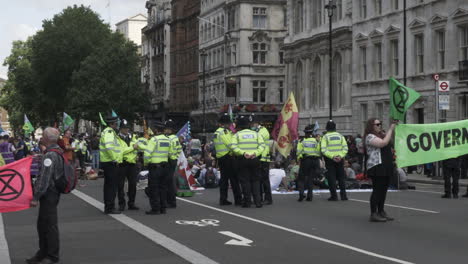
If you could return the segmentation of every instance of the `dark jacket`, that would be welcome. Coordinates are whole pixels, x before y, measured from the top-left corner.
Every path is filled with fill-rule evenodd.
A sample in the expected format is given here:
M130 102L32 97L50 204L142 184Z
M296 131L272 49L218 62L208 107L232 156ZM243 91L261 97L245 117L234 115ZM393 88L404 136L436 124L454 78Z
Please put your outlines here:
M449 159L443 161L443 167L446 168L460 168L461 164L460 165L460 160L457 156L457 158L453 158Z
M50 151L51 149L55 149L61 152L63 152L59 145L53 144L47 148L46 153L43 155L41 163L42 168L40 174L37 178L34 189L34 200L39 200L45 193L49 191L58 192L55 188L55 179L57 179L64 176L64 162L62 157L57 153Z

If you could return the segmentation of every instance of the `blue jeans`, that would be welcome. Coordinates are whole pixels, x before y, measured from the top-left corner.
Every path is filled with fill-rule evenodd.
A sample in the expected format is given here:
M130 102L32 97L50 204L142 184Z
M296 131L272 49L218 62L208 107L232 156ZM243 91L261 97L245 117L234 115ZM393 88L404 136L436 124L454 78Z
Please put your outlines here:
M92 168L95 169L99 169L99 158L100 160L99 154L99 150L92 150Z

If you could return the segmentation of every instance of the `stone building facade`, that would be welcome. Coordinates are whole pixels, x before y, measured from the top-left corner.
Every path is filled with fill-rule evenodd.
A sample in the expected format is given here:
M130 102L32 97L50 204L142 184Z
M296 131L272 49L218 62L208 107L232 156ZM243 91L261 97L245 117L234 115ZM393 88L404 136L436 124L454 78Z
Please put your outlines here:
M433 78L433 74L439 74L441 80L450 81L450 109L440 111L440 122L468 119L468 2L461 0L408 0L406 9L407 25L406 43L407 61L407 86L417 90L422 96L407 113L407 123L436 123L435 116L435 82ZM393 76L403 82L404 56L404 47L403 0L379 1L363 1L353 1L353 28L353 87L352 97L353 105L353 120L356 125L355 132L363 132L365 120L373 116L383 120L384 128L389 126L389 103L388 78Z
M325 1L319 0L289 0L287 6L289 36L285 40L284 45L286 68L286 79L288 90L294 92L300 112L300 132L307 124L314 124L317 120L322 130L329 119L329 93L330 89L329 74L329 19L325 5ZM332 91L333 99L332 110L333 118L337 125L337 129L344 133L351 133L353 129L351 93L351 83L353 71L352 66L352 0L341 0L336 2L337 7L334 11L332 23L333 27L332 34L332 60L333 74Z
M159 1L154 0L146 2L146 7L148 11L148 23L142 30L142 81L146 86L151 95L151 103L150 112L146 113L147 120L156 120L161 121L166 120L169 112L171 85L171 77L170 73L171 63L170 57L171 37L170 25L171 19L171 1L167 0Z

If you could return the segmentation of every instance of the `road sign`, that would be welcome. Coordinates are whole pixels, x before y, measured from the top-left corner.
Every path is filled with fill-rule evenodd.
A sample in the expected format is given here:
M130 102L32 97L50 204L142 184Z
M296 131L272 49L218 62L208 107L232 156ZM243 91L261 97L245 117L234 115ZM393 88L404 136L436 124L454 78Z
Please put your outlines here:
M219 233L230 237L235 239L231 239L224 244L229 245L244 246L248 247L252 246L250 244L254 242L251 240L236 234L229 231L220 231Z
M448 92L450 89L450 82L448 81L438 81L438 85L440 93L441 92Z
M450 97L451 96L443 94L445 95L439 95L439 110L449 110L450 104Z
M434 74L433 77L434 81L439 81L440 76L438 75L440 74Z

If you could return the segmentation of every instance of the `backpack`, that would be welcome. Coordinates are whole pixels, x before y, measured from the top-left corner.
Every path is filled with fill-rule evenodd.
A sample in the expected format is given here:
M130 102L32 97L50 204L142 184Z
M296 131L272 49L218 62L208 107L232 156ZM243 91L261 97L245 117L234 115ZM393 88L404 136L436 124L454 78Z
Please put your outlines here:
M57 190L61 193L66 194L70 193L76 186L78 180L78 176L76 172L75 168L64 155L64 153L56 149L51 149L47 152L54 152L60 156L63 160L64 173L62 177L55 179L55 186Z
M208 188L215 188L217 186L216 181L216 176L212 168L208 168L205 174L205 187Z

